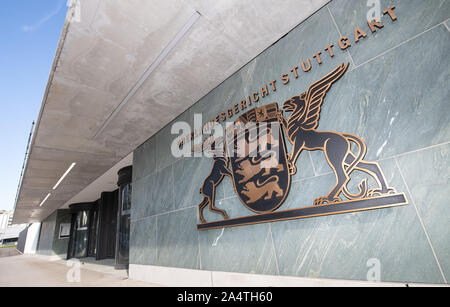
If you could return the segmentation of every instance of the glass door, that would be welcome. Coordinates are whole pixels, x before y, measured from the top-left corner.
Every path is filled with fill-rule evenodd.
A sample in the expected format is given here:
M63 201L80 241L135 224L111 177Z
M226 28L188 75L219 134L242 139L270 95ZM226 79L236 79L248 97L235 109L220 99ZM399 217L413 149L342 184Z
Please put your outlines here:
M118 248L116 256L116 261L117 267L127 268L129 261L129 246L130 226L131 204L131 184L127 184L121 189L120 198L119 219L118 242Z
M129 261L129 248L130 228L131 206L131 198L132 186L131 182L132 166L120 170L118 173L119 177L118 186L119 184L119 198L118 219L118 223L116 245L116 269L128 269Z
M72 218L70 235L67 258L82 258L95 256L96 248L97 220L98 210L95 202L91 203L85 203L73 204L69 206L72 213Z
M72 257L77 258L82 258L87 257L88 238L89 228L88 229L89 221L89 211L80 211L76 213L73 246L73 250L72 248L73 253Z
M118 211L118 190L112 192L104 192L101 194L101 198L99 202L98 211L99 211L98 218L97 247L96 254L96 260L109 259L115 259L116 243L116 239Z
M96 256L97 248L97 243L98 223L98 209L94 209L93 211L92 209L90 213L89 242L88 257L94 257Z

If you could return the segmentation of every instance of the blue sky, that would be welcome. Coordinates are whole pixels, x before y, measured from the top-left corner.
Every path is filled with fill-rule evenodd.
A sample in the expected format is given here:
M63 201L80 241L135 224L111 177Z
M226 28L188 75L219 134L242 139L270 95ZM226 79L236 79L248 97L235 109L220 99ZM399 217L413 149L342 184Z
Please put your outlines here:
M66 0L3 0L0 12L0 95L1 110L0 133L0 192L0 209L13 209L16 192L30 129L33 121L37 119L48 78L67 11Z

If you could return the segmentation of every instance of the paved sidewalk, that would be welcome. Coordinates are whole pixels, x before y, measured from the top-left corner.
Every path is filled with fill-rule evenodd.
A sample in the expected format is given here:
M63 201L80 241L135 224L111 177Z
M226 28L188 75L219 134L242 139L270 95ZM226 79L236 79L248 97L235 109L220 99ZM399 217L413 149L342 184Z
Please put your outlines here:
M88 263L80 265L79 274L74 270L74 266L69 267L64 260L50 261L33 256L22 255L9 257L0 258L0 287L13 287L17 286L28 287L153 287L158 285L127 279L125 271L114 271L112 267L98 265ZM69 282L70 279L77 279L78 275L80 282Z

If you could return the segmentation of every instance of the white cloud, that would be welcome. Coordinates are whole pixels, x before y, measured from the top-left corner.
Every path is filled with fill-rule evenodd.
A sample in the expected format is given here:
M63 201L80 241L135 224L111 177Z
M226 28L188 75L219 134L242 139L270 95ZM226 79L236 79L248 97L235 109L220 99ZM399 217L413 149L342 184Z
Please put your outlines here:
M22 26L22 30L25 32L32 32L38 29L56 15L57 15L62 8L64 3L64 1L62 0L60 0L57 7L49 13L47 14L34 24L30 25L26 25Z

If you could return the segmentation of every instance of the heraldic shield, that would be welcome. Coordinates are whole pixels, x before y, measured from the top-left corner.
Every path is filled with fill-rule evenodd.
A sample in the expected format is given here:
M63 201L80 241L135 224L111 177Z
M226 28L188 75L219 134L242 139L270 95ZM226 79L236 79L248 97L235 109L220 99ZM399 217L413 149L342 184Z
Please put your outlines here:
M203 199L199 206L199 218L202 223L197 225L197 230L203 230L314 217L407 205L405 193L397 193L394 188L390 187L378 163L364 160L366 152L366 143L359 137L352 134L317 130L324 98L334 83L344 75L350 65L343 63L327 75L310 85L307 91L291 98L283 104L283 111L291 114L287 119L276 102L252 109L243 114L226 131L225 154L213 155L213 167L200 189ZM303 151L322 151L336 178L336 183L327 195L314 198L313 206L300 206L294 209L276 210L283 204L290 190L291 178L296 172L296 162ZM215 207L215 190L225 177L231 177L235 191L243 205L256 214L230 218L225 210ZM376 180L376 186L369 189L367 177L358 186L359 191L356 195L348 190L347 186L355 169ZM206 222L203 216L203 210L206 206L212 212L222 215L224 220ZM287 155L284 132L292 147L292 152ZM352 150L352 145L357 145L357 150Z
M243 205L255 213L266 213L274 211L282 205L289 191L291 178L288 167L288 161L283 133L278 117L278 103L274 103L253 109L239 117L234 126L227 129L226 147L231 166L232 178L235 191Z

